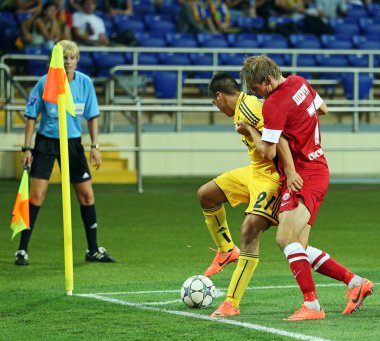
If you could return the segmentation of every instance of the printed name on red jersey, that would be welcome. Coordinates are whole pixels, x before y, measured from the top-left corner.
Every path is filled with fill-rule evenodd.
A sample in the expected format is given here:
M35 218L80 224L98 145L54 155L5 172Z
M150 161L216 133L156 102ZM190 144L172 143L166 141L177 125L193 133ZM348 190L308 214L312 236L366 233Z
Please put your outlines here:
M304 83L300 88L295 94L292 98L298 106L304 101L307 96L308 94L309 96L310 92L306 85Z
M323 150L322 149L322 148L319 149L313 152L308 155L309 160L311 160L311 161L315 159L316 159L324 154Z

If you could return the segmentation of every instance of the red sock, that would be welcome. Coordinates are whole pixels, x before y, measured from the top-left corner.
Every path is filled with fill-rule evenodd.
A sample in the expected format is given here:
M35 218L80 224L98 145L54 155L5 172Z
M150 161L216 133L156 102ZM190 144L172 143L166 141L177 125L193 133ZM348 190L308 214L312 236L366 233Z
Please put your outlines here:
M321 274L337 280L343 282L347 285L351 280L355 274L351 272L346 268L337 262L326 253L320 250L310 246L307 249L307 253L309 257L311 263L311 267L317 272Z
M312 275L309 259L305 251L300 243L293 243L286 246L284 250L284 253L288 260L293 274L301 290L304 295L314 292L315 294L315 284Z

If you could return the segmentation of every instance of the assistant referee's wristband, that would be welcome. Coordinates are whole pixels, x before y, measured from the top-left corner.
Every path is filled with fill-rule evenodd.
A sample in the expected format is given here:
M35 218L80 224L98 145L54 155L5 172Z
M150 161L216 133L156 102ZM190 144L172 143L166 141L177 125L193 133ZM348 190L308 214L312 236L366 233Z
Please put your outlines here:
M23 152L30 151L33 149L31 147L23 146L22 145L21 151Z

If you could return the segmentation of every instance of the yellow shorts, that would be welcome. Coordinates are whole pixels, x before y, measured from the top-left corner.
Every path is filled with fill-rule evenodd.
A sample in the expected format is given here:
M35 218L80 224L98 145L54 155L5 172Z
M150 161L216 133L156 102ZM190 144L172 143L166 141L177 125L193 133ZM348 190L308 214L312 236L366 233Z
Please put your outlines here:
M281 201L281 185L277 174L273 177L260 173L254 172L252 165L236 169L226 172L214 179L217 184L225 194L231 206L235 207L243 203L247 203L249 204L245 212L247 213L260 215L266 217L274 224L278 225L278 212Z

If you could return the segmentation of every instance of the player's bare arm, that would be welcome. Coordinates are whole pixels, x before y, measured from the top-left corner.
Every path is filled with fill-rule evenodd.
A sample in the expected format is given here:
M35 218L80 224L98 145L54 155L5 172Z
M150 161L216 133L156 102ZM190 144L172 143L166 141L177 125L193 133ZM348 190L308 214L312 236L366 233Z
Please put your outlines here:
M278 144L277 145L277 152L283 166L284 172L286 176L287 183L287 187L292 191L296 192L302 189L303 184L303 180L299 174L296 171L292 155L289 146L287 139L281 136Z
M264 159L269 160L273 160L276 155L276 145L277 144L264 141L261 139L261 135L259 131L254 127L242 121L238 121L235 125L235 131L243 135L250 135L252 138L258 151L259 151Z

